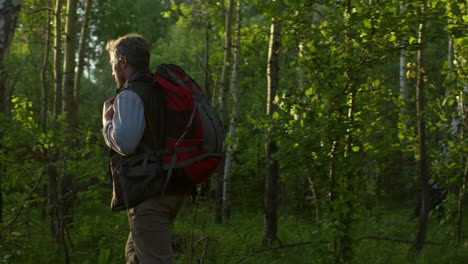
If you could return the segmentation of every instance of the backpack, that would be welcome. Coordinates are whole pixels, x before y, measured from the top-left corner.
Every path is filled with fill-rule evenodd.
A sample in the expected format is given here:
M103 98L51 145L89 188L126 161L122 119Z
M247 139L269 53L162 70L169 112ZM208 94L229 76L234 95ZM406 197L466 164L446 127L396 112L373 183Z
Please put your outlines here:
M167 170L166 186L169 181L173 170L176 169L182 169L184 175L190 183L197 184L206 181L209 177L211 173L215 171L221 162L223 157L223 153L224 136L223 127L220 119L210 102L203 92L201 87L179 66L171 64L162 64L157 67L155 74L155 82L162 88L165 99L166 113L165 148L162 152L162 162L164 170Z

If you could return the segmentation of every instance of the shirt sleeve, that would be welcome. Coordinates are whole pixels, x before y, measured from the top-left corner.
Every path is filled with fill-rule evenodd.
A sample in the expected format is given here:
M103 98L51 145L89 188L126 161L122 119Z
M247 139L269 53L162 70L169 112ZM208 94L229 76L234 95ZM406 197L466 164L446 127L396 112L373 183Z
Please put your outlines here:
M103 130L103 135L107 145L117 152L123 155L128 155L133 153L136 149L143 135L145 126L144 109L142 101L136 93L130 90L122 90L116 98L113 105L114 113L113 119L105 123Z

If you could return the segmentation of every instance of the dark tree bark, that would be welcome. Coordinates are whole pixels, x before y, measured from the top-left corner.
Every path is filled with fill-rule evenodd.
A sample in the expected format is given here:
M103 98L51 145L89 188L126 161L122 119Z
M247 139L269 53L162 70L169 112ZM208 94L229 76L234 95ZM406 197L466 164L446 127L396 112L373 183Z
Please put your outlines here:
M65 227L63 209L61 200L60 183L60 176L58 171L54 164L58 159L58 153L51 153L48 159L52 161L52 163L48 165L48 204L52 233L54 236L57 252L63 252L65 256L65 262L69 264L69 254L65 239ZM55 5L55 9L54 26L55 24L54 41L53 68L54 72L54 104L53 115L54 127L57 129L59 125L58 122L59 116L62 112L63 103L62 102L63 75L62 66L63 59L62 52L62 18L63 0L56 0Z
M0 1L0 115L6 113L6 107L5 109L6 99L6 73L5 68L6 60L8 53L14 34L19 14L21 7L22 1L8 0ZM3 223L3 202L2 181L5 171L4 164L0 162L0 224ZM2 149L2 140L3 136L0 132L0 149Z
M277 240L277 232L278 228L277 223L277 211L278 201L277 194L279 174L279 165L278 160L274 159L273 156L278 150L276 142L272 135L272 131L269 131L266 144L265 143L266 166L267 175L266 175L264 200L265 204L264 229L264 240L265 244L270 245ZM280 32L280 20L276 17L272 19L268 59L267 76L268 87L267 102L267 109L266 114L271 117L277 110L277 106L273 103L279 86L279 66Z
M40 115L41 121L41 128L44 133L47 129L47 123L49 100L49 91L47 83L47 71L49 63L49 58L51 46L52 26L51 28L52 16L52 11L51 4L50 0L47 0L45 4L47 11L47 18L45 30L44 34L45 36L45 40L44 51L41 69L41 111ZM47 214L47 199L44 199L43 205L41 209L41 219L44 220ZM47 185L42 183L41 188L41 195L46 198L47 195ZM43 152L43 156L47 159L48 154L48 150L44 148Z
M425 75L424 70L423 56L422 54L424 46L424 42L425 20L419 26L418 48L417 63L416 105L419 153L419 171L421 195L421 209L418 230L412 250L412 255L418 255L422 249L426 238L428 223L428 217L430 208L429 191L429 173L426 149L426 127L424 114L425 106L424 93L425 87L425 83L424 79ZM423 0L422 7L422 12L424 16L426 9L426 4Z

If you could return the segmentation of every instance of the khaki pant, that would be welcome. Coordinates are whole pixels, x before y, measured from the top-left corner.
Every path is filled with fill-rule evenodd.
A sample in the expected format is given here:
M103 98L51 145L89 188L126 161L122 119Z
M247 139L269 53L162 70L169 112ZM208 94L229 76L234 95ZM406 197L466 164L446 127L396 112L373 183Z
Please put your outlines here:
M133 208L128 210L128 215L130 227L130 231L127 242L125 252L126 264L145 264L172 263L173 252L171 244L171 225L184 199L184 195L166 195L151 198L144 201Z

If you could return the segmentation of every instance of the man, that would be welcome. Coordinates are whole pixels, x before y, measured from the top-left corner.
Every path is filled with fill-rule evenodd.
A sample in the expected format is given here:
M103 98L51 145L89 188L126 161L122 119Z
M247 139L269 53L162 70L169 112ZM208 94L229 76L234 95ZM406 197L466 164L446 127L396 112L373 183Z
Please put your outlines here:
M106 143L111 149L110 162L113 190L111 206L113 210L127 209L130 228L125 250L126 263L141 263L145 264L162 263L172 263L172 254L170 226L178 211L189 188L177 172L172 176L168 186L163 184L165 180L165 175L161 168L157 173L131 179L125 175L125 166L131 158L143 153L149 149L157 150L164 148L165 120L165 110L162 91L153 81L153 77L149 70L150 54L150 45L141 35L129 34L108 42L106 48L109 54L112 73L118 87L117 96L104 101L102 117L103 135ZM164 194L162 189L164 185Z

